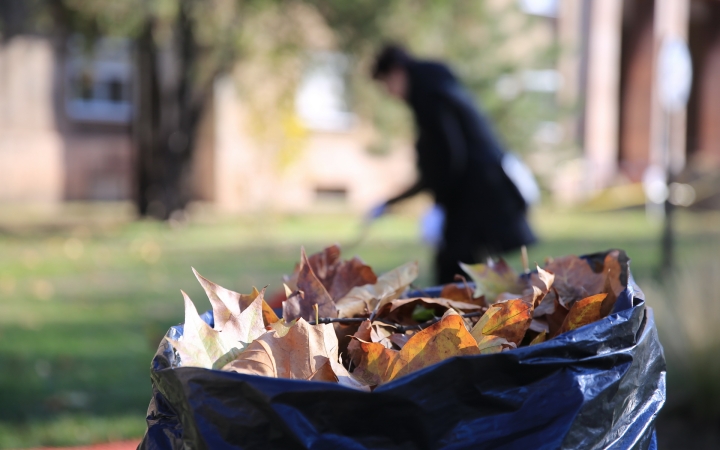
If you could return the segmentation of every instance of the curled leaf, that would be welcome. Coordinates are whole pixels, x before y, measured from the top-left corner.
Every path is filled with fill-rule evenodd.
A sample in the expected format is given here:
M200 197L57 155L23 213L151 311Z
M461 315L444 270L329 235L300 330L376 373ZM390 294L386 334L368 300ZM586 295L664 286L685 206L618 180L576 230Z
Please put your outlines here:
M542 331L534 338L532 340L528 345L530 346L538 344L546 341L548 335L548 331Z
M315 314L314 304L318 306L318 313L320 317L337 317L337 310L333 301L326 289L311 268L304 250L302 248L300 268L297 278L297 284L300 294L289 297L283 304L283 316L286 321L302 318L306 320L314 320Z
M336 302L336 306L338 310L338 317L352 317L368 315L377 307L381 307L385 304L399 297L417 277L418 273L418 262L412 262L399 267L378 277L376 283L353 288L347 295Z
M591 296L575 302L569 311L563 323L558 332L560 334L573 330L601 319L602 317L601 311L602 303L608 295L604 293Z

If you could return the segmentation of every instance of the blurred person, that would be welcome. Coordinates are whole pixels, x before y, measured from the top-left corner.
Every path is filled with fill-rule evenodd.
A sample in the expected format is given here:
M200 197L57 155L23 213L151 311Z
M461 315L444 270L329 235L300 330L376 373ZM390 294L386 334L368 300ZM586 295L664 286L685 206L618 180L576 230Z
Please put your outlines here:
M400 194L373 208L368 217L374 219L384 214L390 206L424 191L430 191L437 205L422 219L423 239L434 243L436 248L435 265L436 282L442 284L452 282L456 274L462 272L457 262L471 263L484 262L488 257L518 249L535 241L535 237L526 219L527 203L523 196L523 183L514 183L510 178L515 171L503 169L504 159L510 161L488 120L475 105L471 97L448 67L441 63L416 59L398 45L387 45L378 53L371 74L385 89L389 95L405 102L412 110L417 134L416 147L419 176L416 183Z

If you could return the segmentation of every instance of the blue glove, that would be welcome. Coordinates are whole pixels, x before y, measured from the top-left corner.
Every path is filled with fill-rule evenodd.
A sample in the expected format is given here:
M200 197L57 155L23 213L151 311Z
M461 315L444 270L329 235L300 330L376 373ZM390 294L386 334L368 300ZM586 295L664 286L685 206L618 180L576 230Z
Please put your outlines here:
M439 205L435 205L422 216L420 224L421 230L421 237L424 243L436 248L442 244L445 218L445 213L443 208Z
M381 203L370 210L366 215L366 221L372 221L377 219L382 216L387 212L388 206L386 203Z

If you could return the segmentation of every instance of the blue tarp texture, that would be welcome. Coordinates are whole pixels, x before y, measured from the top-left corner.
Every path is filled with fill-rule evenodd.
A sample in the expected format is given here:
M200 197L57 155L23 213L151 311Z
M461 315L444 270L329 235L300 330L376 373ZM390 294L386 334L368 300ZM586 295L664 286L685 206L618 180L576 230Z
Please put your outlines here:
M646 307L644 296L633 280L624 258L626 287L609 316L540 344L495 354L452 358L376 388L373 392L361 392L330 383L271 378L190 367L172 368L174 353L164 340L150 366L153 392L147 416L148 429L139 450L213 449L545 449L656 449L654 421L665 400L665 363L651 308ZM177 338L182 332L182 326L172 327L167 335ZM605 253L585 256L588 263ZM212 313L206 313L203 318L212 325ZM438 288L423 291L438 296Z

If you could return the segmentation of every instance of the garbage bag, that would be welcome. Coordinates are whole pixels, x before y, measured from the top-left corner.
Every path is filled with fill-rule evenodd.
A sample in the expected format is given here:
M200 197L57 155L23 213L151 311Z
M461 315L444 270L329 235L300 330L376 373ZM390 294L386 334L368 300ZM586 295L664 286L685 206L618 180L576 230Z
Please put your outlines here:
M151 363L153 394L147 414L148 430L139 448L148 450L195 449L520 449L656 449L654 421L665 400L665 363L652 312L631 276L625 257L622 278L626 286L609 316L540 344L489 355L455 357L380 386L372 392L359 392L336 384L264 377L190 367L172 368L173 351L164 340ZM603 259L604 253L584 256L590 265ZM170 328L168 335L175 338L182 334L182 325ZM422 291L434 295L440 294L437 288ZM212 314L205 313L204 319L212 325Z

